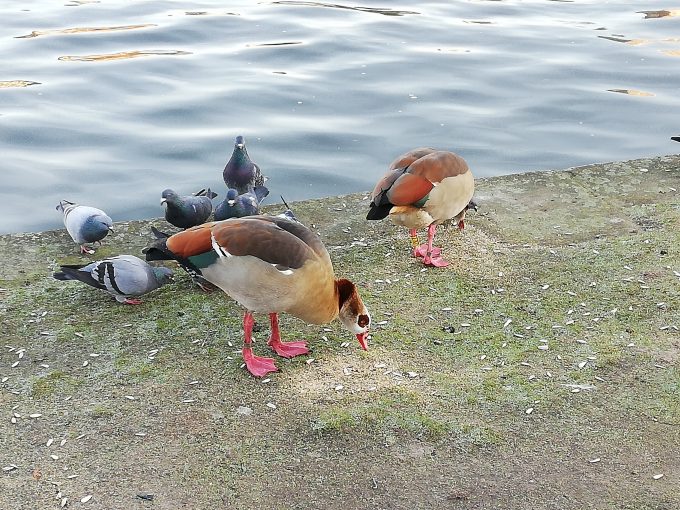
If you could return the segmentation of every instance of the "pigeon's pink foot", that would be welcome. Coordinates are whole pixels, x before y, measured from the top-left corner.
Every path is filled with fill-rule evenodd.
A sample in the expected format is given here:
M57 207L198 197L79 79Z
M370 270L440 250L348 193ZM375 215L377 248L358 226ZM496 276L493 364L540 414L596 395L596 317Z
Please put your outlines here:
M271 372L275 372L278 370L272 358L259 357L254 355L251 348L244 347L242 350L243 357L246 367L251 374L256 377L262 377Z
M423 264L427 266L434 267L447 267L450 263L444 259L439 255L440 251L435 256L434 248L431 255L426 254L423 260Z
M278 355L286 358L290 358L309 353L309 349L306 341L302 341L282 342L274 337L269 339L268 344Z
M91 255L95 253L95 252L94 248L83 245L80 245L80 253L82 254L86 254Z
M422 244L422 245L415 247L413 252L413 256L417 258L425 258L427 254L428 244ZM437 247L433 247L432 250L431 255L437 257L441 254L441 249Z
M142 304L142 301L140 299L130 298L126 298L123 302L124 304L133 305L138 305Z

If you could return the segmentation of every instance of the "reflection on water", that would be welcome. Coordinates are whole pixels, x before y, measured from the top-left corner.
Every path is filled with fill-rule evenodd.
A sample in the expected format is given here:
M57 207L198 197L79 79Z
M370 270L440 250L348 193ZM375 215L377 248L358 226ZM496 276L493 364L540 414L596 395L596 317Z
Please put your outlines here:
M658 155L680 150L680 145L668 138L678 134L680 43L678 2L668 2L666 11L652 11L648 0L578 1L567 5L546 0L453 1L373 0L271 0L220 2L215 0L145 1L113 0L0 0L0 53L4 56L0 80L0 233L63 227L52 206L65 196L103 208L117 221L158 216L157 192L170 186L188 192L201 187L223 188L221 173L237 134L247 137L249 151L271 180L269 205L281 194L292 201L371 189L393 157L412 147L430 145L460 152L480 177ZM24 207L28 189L32 207Z
M91 32L106 32L138 29L152 27L156 27L159 25L153 24L141 24L137 25L116 26L110 27L80 27L64 29L56 29L40 31L34 31L29 34L21 36L16 36L17 39L28 38L32 38L45 35L64 34L86 33Z
M105 61L127 59L156 55L189 55L191 52L176 50L134 50L136 51L131 51L109 54L74 56L60 56L57 60L68 61Z
M303 6L322 7L342 9L381 14L388 16L399 16L415 14L420 14L419 12L411 11L400 11L387 8L377 8L354 6L349 6L338 4L334 4L308 1L288 0L281 0L272 2L274 4Z
M613 92L626 94L636 96L644 96L648 97L650 96L654 96L655 94L643 91L632 89L607 89L608 91Z
M67 3L63 5L68 6L78 6L88 4L96 3L100 3L100 0L71 0Z
M289 42L267 43L249 44L245 45L248 47L259 47L276 46L280 46L293 45L304 44L300 41L293 41Z
M680 16L680 10L656 10L652 11L636 11L639 13L645 14L645 19L649 19L667 17L671 17Z
M190 16L198 16L219 15L234 16L238 16L241 14L230 12L222 12L218 13L209 11L187 11L186 10L185 15Z
M31 81L23 80L13 80L9 81L0 81L0 88L23 87L28 87L28 86L40 84L40 82Z

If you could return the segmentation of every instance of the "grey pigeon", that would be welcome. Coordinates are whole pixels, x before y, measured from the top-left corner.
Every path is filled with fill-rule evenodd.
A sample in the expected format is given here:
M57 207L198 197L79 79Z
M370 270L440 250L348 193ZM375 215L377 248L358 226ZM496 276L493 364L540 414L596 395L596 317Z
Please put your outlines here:
M156 289L167 283L171 279L172 271L164 267L154 267L137 257L130 255L121 255L82 265L62 265L59 272L54 273L54 278L60 280L77 280L98 289L107 291L119 302L127 304L141 304L140 300L131 298L130 296L140 296Z
M176 192L171 189L167 189L162 192L161 205L166 205L165 214L165 219L171 224L179 228L186 229L204 223L208 218L212 212L213 207L211 200L218 196L209 189L203 189L192 195L180 197Z
M248 154L243 137L239 135L236 138L233 152L223 171L223 178L228 188L232 188L237 190L239 194L246 193L256 187L264 185L266 179L263 175L258 165L252 162Z
M112 225L112 219L103 211L97 208L76 204L67 200L63 200L56 206L56 210L63 212L63 218L64 224L69 234L74 241L79 244L81 253L86 254L92 254L95 252L94 248L86 245L86 243L100 242L110 231L113 232Z
M247 216L260 214L259 206L265 197L269 194L269 190L264 186L256 186L253 190L245 193L239 194L236 189L229 189L226 197L221 203L216 206L214 213L214 220L219 221L231 218L238 218Z

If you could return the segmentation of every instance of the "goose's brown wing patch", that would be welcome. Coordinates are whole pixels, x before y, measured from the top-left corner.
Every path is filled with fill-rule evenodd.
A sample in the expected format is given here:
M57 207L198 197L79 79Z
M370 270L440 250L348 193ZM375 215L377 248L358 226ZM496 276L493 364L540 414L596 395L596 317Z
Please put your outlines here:
M445 151L435 151L424 156L413 162L408 168L408 172L413 175L419 176L433 183L438 184L448 177L452 177L463 174L469 171L468 166L463 158L451 152Z
M400 156L394 160L391 164L389 168L392 169L404 168L410 165L417 160L433 152L436 152L436 149L427 147L420 148L414 149Z
M232 256L252 256L268 263L294 269L300 268L306 261L315 256L315 249L308 242L319 245L325 251L322 244L315 235L304 226L289 221L267 216L253 216L237 219L232 219L216 223L212 229L212 233L218 245Z

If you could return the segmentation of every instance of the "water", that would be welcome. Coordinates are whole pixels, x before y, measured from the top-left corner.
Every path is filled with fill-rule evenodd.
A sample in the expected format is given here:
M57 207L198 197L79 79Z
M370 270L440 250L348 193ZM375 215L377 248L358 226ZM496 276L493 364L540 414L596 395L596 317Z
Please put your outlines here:
M4 58L0 72L0 233L63 227L54 206L63 198L103 208L116 220L158 217L160 192L170 186L184 195L208 185L224 197L221 173L237 134L244 134L250 155L270 178L270 204L280 196L293 200L369 190L394 157L421 144L450 149L464 156L478 177L674 153L680 149L669 137L680 134L680 11L652 12L648 1L629 1L377 1L337 4L295 1L232 2L92 0L3 0L0 9L0 51Z

